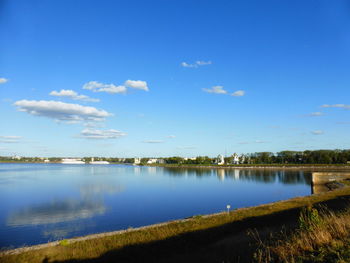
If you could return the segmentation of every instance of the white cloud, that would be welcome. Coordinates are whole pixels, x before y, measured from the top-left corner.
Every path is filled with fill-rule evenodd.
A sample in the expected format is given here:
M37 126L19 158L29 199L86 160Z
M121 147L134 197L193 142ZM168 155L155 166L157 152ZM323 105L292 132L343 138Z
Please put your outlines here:
M101 100L97 99L91 98L85 95L80 95L76 92L72 90L65 90L63 89L58 92L56 91L49 92L51 93L48 95L60 97L66 97L75 100L77 100L89 102L98 102Z
M197 68L198 66L199 65L193 64L189 64L185 62L182 62L181 65L182 67L193 68Z
M331 105L327 104L325 104L320 107L325 108L339 108L350 109L350 105L342 104L335 104Z
M182 67L191 68L198 68L199 66L203 66L212 64L212 62L210 61L196 61L195 63L191 64L186 62L182 62L181 65Z
M255 140L255 143L266 143L266 141L259 140Z
M336 122L336 124L350 124L350 121L338 121L340 122Z
M22 100L14 102L14 105L18 107L18 110L36 116L41 116L54 119L60 121L103 121L107 117L113 115L106 111L97 109L93 107L84 106L77 104L64 103L59 101L48 101L42 100L38 101L34 100Z
M112 94L122 93L126 93L127 89L125 86L121 85L122 86L117 86L113 84L106 84L95 81L91 81L83 85L83 89L90 90L91 90L94 92L106 92Z
M200 66L209 65L213 63L210 61L196 61L196 64Z
M176 138L176 136L174 135L170 135L165 137L171 139Z
M313 135L321 135L325 133L321 130L315 130L311 132Z
M0 84L4 84L4 83L8 82L8 79L4 78L0 78Z
M230 95L238 97L243 96L245 95L245 91L241 90L237 90L239 91L236 91Z
M225 88L222 86L214 86L210 89L205 88L202 90L208 93L223 94L227 94L227 91L223 89Z
M259 144L264 143L268 143L268 141L258 140L254 140L256 141L246 141L238 142L238 144L243 144L241 145L246 144L255 144L253 143Z
M160 140L147 140L142 142L145 143L156 144L159 143L164 143L164 141Z
M323 116L325 114L321 112L313 112L307 115L308 116L315 117L319 116Z
M18 143L22 137L20 136L0 136L0 143Z
M127 87L131 88L138 89L146 91L149 91L147 84L147 82L146 81L136 80L129 80L125 81L124 85Z
M187 150L191 149L195 149L198 147L192 146L178 146L177 149Z
M117 130L111 129L107 130L103 130L87 128L87 129L82 130L79 137L81 138L92 139L114 139L122 137L128 135L125 133Z

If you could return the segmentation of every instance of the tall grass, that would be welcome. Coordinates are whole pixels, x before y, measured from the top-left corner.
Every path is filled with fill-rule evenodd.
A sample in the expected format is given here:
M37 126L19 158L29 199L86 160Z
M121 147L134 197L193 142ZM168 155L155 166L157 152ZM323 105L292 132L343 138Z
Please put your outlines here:
M259 240L260 246L255 255L255 262L263 263L278 262L292 263L307 262L336 262L341 263L350 262L350 208L343 212L337 214L323 208L320 212L313 208L302 209L299 219L299 228L291 235L284 233L272 238L268 241L263 242Z

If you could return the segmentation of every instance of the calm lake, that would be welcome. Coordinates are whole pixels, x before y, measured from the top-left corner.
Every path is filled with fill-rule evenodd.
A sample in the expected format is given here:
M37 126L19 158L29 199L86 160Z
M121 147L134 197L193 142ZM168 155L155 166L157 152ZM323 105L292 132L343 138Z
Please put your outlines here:
M56 164L0 164L0 248L15 247L35 244L83 235L142 226L202 214L216 213L225 210L228 204L234 209L262 204L298 196L311 195L311 172L295 171L219 169L199 169L144 167L121 165L78 165Z

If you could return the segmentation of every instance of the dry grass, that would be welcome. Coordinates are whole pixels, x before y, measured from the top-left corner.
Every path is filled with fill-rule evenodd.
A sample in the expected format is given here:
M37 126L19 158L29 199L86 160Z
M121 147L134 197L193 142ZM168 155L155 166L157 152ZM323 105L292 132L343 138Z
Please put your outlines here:
M310 220L308 228L301 228L290 236L285 233L278 237L276 237L265 243L262 241L260 245L262 248L258 250L255 256L255 260L260 263L277 262L293 263L306 262L336 262L341 263L350 262L350 208L343 212L336 214L333 212L326 210L320 212L321 216L316 220ZM302 218L306 214L301 214Z

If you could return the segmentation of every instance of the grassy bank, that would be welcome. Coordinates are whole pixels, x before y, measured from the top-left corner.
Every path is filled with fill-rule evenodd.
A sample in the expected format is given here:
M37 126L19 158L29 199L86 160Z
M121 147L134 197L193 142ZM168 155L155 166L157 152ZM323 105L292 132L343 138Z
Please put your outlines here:
M113 260L120 262L145 262L145 258L154 262L196 262L200 261L211 262L223 256L229 258L239 257L242 262L250 262L243 259L245 257L251 258L255 250L249 247L245 231L249 229L259 229L263 232L269 231L278 226L295 224L295 220L298 216L301 207L324 202L342 207L346 200L350 199L350 187L337 190L317 195L295 198L288 200L260 206L235 210L228 213L224 213L208 216L196 216L190 219L142 229L129 230L124 233L90 239L83 241L75 242L71 240L63 241L58 245L20 253L12 255L0 255L0 261L6 263L17 262L106 262ZM232 242L242 249L237 250L228 248ZM244 255L239 254L245 251ZM221 243L225 245L216 245Z
M285 234L281 234L271 239L260 244L261 249L258 249L255 255L255 261L259 263L272 262L284 262L288 263L303 262L325 262L329 263L336 262L341 263L350 262L350 207L343 212L337 213L324 209L319 211L314 208L309 207L301 212L299 219L299 227L296 232L290 235Z

